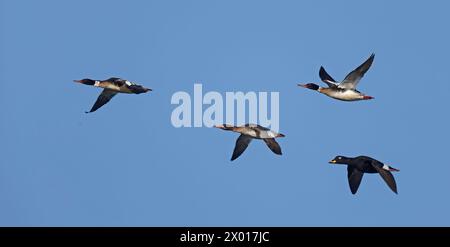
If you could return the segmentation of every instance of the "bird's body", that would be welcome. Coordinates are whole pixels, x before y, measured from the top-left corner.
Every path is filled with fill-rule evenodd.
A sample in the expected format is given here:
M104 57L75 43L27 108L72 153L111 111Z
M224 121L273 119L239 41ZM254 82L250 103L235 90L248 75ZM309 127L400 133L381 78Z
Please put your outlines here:
M342 156L337 156L328 163L335 164L346 164L347 166L348 178L349 184L352 194L356 193L358 189L362 179L364 173L379 173L380 175L390 188L393 192L397 193L397 188L395 180L391 172L395 172L399 170L383 163L377 160L367 156L360 156L353 158Z
M372 54L366 61L357 68L348 74L342 82L338 83L327 73L323 67L320 68L319 75L322 81L328 85L328 87L321 87L314 83L298 84L300 86L313 90L317 91L330 97L336 99L344 101L351 101L366 100L373 99L373 97L364 94L356 90L356 86L364 75L368 70L373 62L375 54Z
M319 92L328 96L332 98L344 101L350 101L363 100L368 97L364 95L363 94L356 90L348 89L342 89L338 88L334 89L328 88L319 88L318 91Z
M98 98L94 105L90 111L85 113L93 112L95 111L110 101L112 97L114 97L117 93L136 94L145 93L152 90L124 79L112 77L106 80L94 80L90 79L74 80L76 82L91 86L103 88L104 89Z
M127 93L131 94L132 92L127 86L125 83L120 83L108 81L95 81L94 87L98 87L111 90L122 93Z
M243 126L232 126L228 125L216 126L216 127L236 132L247 135L253 138L260 139L269 138L273 138L275 137L279 134L267 128L254 124L247 124Z
M214 127L229 131L237 132L241 134L237 140L236 143L231 160L233 161L237 158L243 153L250 143L252 139L262 139L271 150L276 154L280 155L282 154L280 145L275 141L275 138L284 137L284 135L273 131L267 128L263 127L259 125L251 124L247 124L243 126L235 126L224 124L226 125L217 125Z

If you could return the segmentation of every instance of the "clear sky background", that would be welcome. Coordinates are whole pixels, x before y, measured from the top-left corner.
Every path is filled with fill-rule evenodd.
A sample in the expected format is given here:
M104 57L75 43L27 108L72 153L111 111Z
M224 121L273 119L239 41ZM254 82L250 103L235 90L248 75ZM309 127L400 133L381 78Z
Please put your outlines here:
M450 226L449 97L450 18L448 1L111 1L32 1L0 0L0 226ZM254 141L238 160L229 162L238 134L210 128L173 128L170 121L171 113L176 106L170 104L171 95L179 90L191 93L195 82L203 83L203 91L253 91L280 92L280 132L287 136L279 140L284 156L273 155L261 141ZM359 85L359 90L376 98L370 101L341 102L297 86L301 82L319 81L318 72L321 64L339 81L373 52L377 53L373 65ZM379 175L366 174L356 195L350 194L345 166L334 166L326 163L337 154L350 156L369 155L402 170L395 174L399 195L391 192ZM95 113L85 114L100 93L99 89L73 83L72 80L84 78L105 79L113 76L122 77L155 89L147 94L117 96Z

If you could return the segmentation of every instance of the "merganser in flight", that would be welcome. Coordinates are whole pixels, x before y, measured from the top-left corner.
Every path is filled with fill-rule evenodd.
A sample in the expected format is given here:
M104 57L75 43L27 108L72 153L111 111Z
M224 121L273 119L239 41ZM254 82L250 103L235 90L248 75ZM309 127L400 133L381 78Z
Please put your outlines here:
M327 73L323 67L320 68L319 75L322 81L326 83L329 87L321 87L314 83L298 84L298 85L309 89L314 90L333 98L344 101L349 101L368 100L373 99L373 97L365 95L355 89L357 85L361 79L368 70L372 64L374 59L375 54L372 54L366 61L357 68L348 74L342 82L338 83Z
M226 125L217 125L213 127L219 128L224 130L236 132L241 134L237 140L236 143L231 160L232 161L238 158L246 149L250 143L254 139L262 139L266 144L275 154L282 155L281 148L274 138L284 137L284 135L273 131L267 128L254 124L247 124L243 126L235 126L224 124Z
M118 93L136 94L145 93L153 90L123 79L113 77L106 80L94 80L90 79L74 80L74 82L81 83L87 85L103 88L104 89L97 99L90 111L85 113L95 112L95 111L107 103Z

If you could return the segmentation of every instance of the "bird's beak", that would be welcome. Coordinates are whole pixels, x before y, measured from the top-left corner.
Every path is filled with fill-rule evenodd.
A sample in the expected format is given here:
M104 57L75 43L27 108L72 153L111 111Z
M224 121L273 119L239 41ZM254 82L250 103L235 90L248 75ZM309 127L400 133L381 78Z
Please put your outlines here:
M305 87L306 89L306 85L302 84L296 84L301 87Z
M82 83L81 80L73 80L73 82L80 83Z
M154 91L153 90L149 88L145 88L146 92L150 91Z
M329 161L330 164L335 164L336 162L336 160L332 159L334 160Z
M280 133L276 136L279 137L285 137L285 135Z

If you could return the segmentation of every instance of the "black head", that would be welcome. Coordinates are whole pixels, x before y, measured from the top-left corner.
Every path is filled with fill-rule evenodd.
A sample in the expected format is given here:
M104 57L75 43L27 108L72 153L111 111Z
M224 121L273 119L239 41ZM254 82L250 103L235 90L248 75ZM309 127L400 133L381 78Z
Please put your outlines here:
M87 85L91 85L91 86L95 84L95 80L89 79L84 79L80 80L74 80L74 82L81 83Z
M225 130L231 131L236 127L228 124L218 124L220 125L215 125L212 127L219 128Z
M331 164L348 164L350 160L350 158L343 156L336 156L335 158L328 162Z
M318 91L320 87L316 84L314 83L309 83L305 84L297 84L300 86L313 90L317 91L317 89Z

